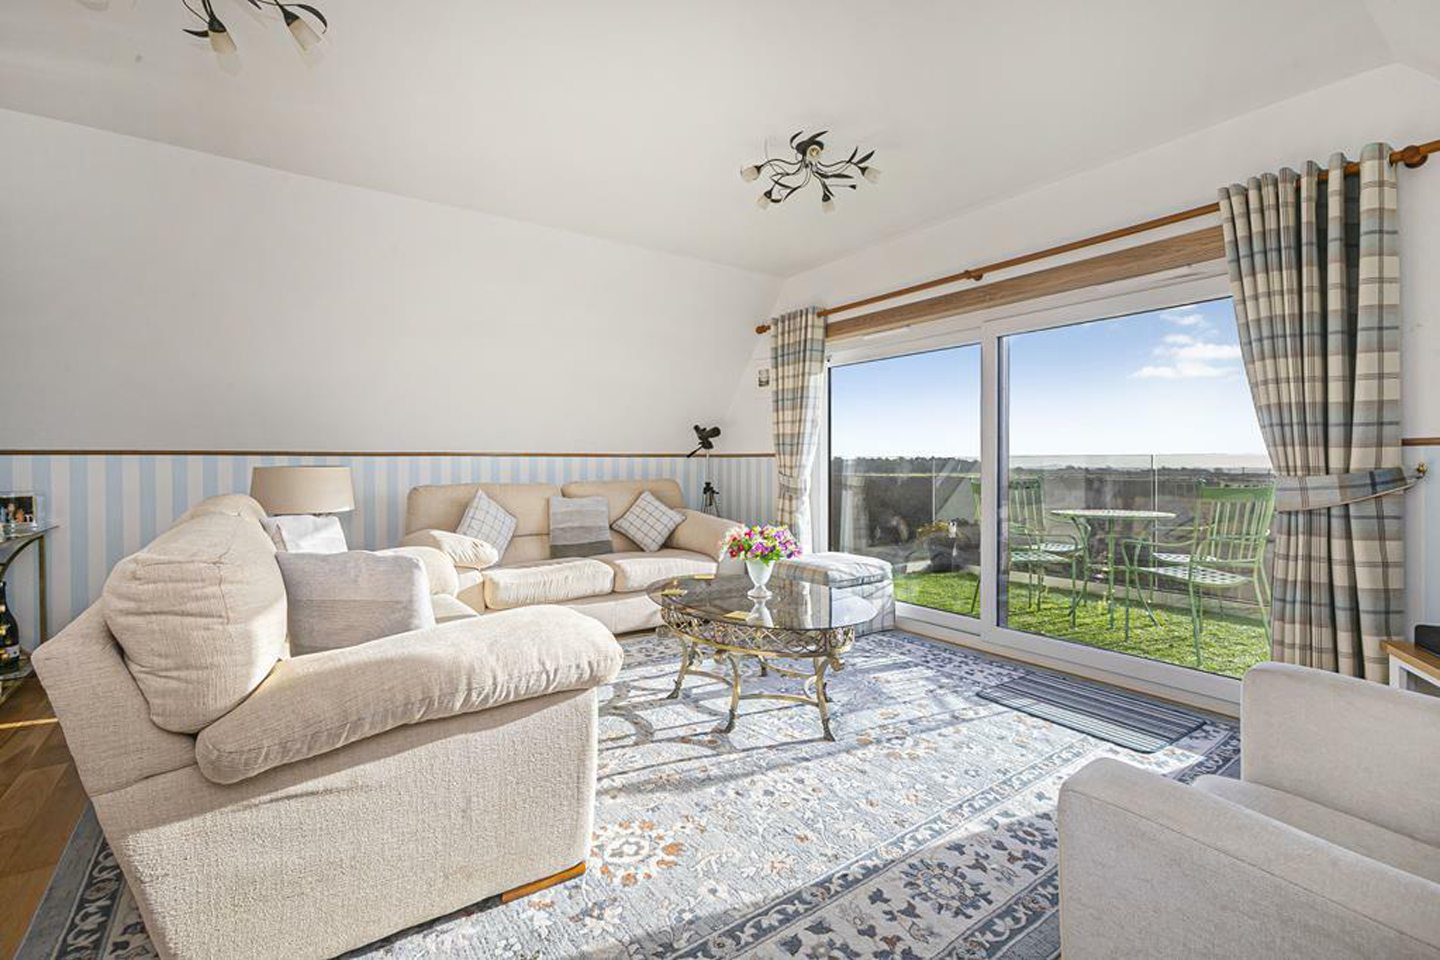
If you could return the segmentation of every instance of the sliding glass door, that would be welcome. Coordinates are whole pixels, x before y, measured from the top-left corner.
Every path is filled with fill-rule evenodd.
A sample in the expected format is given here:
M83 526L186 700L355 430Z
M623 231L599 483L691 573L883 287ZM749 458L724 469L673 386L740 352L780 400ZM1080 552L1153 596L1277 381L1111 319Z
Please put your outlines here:
M1274 484L1243 369L1231 301L1224 299L1011 335L1000 340L1008 416L1001 428L1008 453L1003 464L1008 495L999 556L1005 601L999 607L1001 624L1013 629L1236 677L1268 656L1268 578L1272 555L1269 533Z
M897 600L973 618L978 609L981 546L979 522L980 424L980 346L973 344L832 367L830 374L830 424L829 532L831 548L889 560L895 569Z
M829 548L885 558L894 564L902 613L1012 647L1184 687L1191 671L1233 678L1267 657L1274 484L1243 369L1231 302L1223 297L1173 305L1163 289L1013 317L993 317L956 332L955 346L875 357L874 345L839 356L830 370ZM1195 282L1182 289L1223 289L1219 279ZM927 333L926 347L945 342L943 333Z

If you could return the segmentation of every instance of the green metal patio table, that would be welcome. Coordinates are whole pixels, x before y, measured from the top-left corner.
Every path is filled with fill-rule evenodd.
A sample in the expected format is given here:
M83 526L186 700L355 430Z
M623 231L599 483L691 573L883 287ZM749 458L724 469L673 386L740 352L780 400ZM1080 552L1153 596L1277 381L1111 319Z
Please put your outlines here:
M1114 508L1066 508L1050 510L1051 515L1070 520L1076 527L1081 537L1082 549L1087 545L1093 528L1100 527L1105 541L1105 562L1106 582L1105 601L1111 630L1115 625L1114 591L1115 587L1115 547L1120 535L1117 526L1123 523L1152 523L1175 519L1176 514L1165 511L1141 510Z

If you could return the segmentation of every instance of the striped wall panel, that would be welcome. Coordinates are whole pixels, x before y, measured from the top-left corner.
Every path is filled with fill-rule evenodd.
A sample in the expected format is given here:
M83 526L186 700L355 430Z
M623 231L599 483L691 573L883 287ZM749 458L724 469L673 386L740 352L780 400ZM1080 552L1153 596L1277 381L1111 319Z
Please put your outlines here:
M691 506L699 507L706 469L703 459L677 456L339 456L164 454L0 454L0 491L33 491L44 496L46 513L63 525L48 536L50 630L52 634L93 602L115 562L149 542L193 504L215 494L247 491L253 465L350 465L357 509L341 518L350 544L359 550L393 546L401 536L405 498L410 488L419 484L477 482L568 482L574 480L676 478ZM775 487L773 458L713 456L710 462L723 516L747 523L771 519ZM12 568L7 586L27 647L35 640L34 548Z

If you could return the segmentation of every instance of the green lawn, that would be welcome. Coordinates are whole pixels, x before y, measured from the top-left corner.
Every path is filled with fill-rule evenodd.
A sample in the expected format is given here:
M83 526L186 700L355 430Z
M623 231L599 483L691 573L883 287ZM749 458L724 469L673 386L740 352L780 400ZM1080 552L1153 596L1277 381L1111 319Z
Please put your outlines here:
M1067 590L1051 588L1037 609L1028 608L1025 586L1015 583L1009 591L1008 627L1189 667L1197 667L1190 619L1187 609L1157 608L1159 625L1151 624L1138 603L1133 610L1128 643L1124 632L1124 606L1117 600L1114 629L1110 628L1105 608L1099 596L1092 596L1080 605L1075 626L1071 626L1068 615L1071 594ZM1207 611L1201 642L1202 670L1238 677L1255 664L1269 659L1269 648L1262 625L1253 606L1245 609L1227 602L1225 616ZM972 572L903 574L896 578L896 599L928 607L970 615L979 580Z

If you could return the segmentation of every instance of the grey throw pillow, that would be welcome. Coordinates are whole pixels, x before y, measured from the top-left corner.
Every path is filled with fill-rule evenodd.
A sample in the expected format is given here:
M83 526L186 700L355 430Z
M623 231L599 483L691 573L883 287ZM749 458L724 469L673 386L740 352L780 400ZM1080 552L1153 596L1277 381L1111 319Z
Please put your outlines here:
M288 608L288 631L292 657L338 648L436 625L427 576L421 560L411 556L358 551L343 553L279 553L275 555L284 582Z
M589 556L611 552L612 548L608 517L608 502L603 496L572 498L554 496L549 499L549 532L550 554L552 558Z
M494 547L497 554L503 557L517 527L517 519L492 500L482 490L477 490L463 516L456 533L484 541Z
M627 512L613 524L614 529L628 537L647 552L654 552L662 548L671 534L685 519L684 515L668 507L647 491L642 492Z

